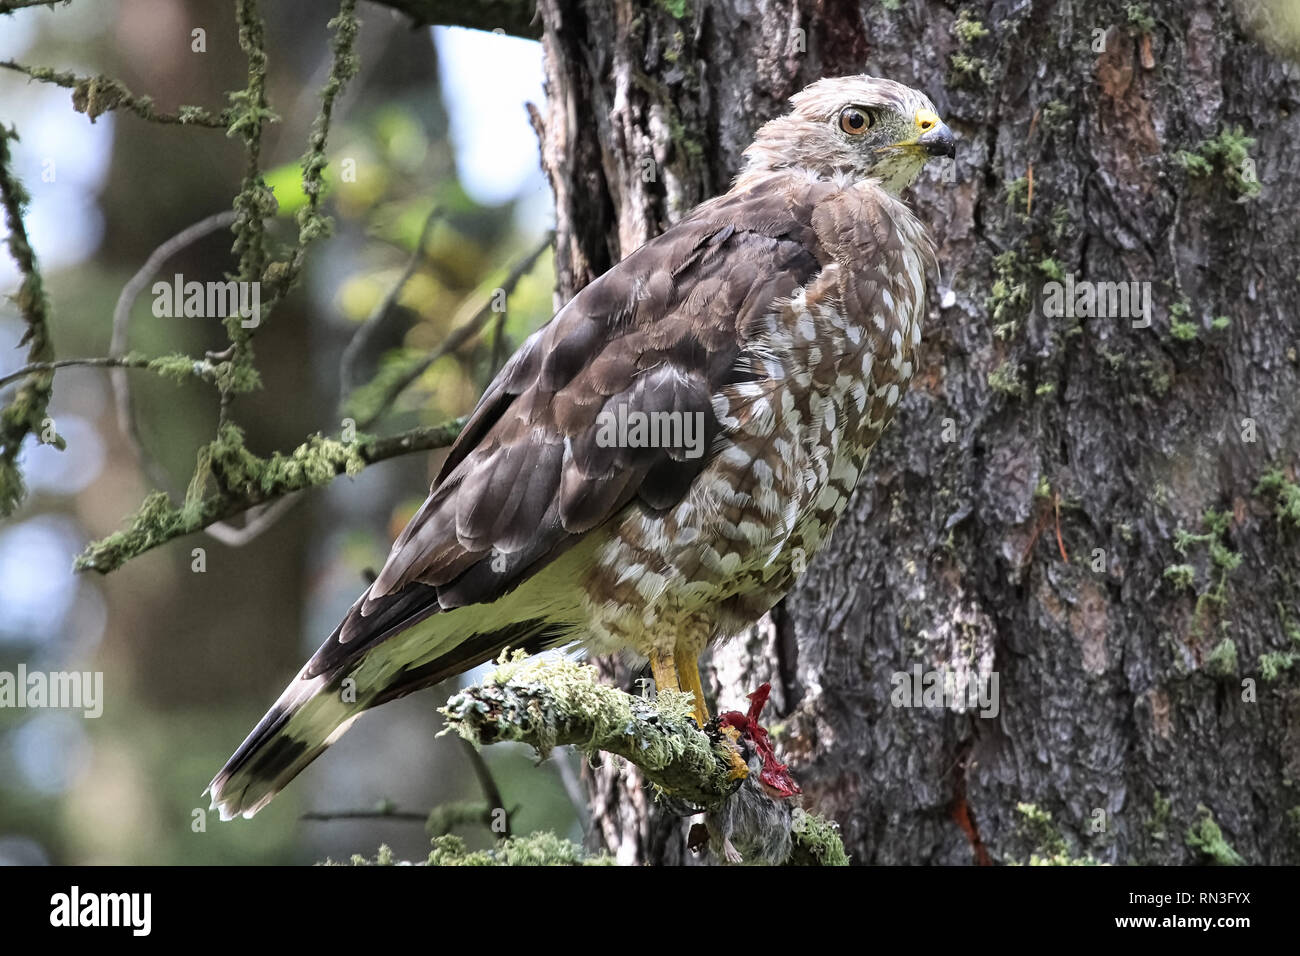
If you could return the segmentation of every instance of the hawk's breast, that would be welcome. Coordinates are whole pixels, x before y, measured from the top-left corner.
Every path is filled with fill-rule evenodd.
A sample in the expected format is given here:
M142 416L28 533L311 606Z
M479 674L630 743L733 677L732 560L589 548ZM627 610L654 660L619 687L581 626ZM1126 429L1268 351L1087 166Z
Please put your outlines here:
M658 514L631 507L602 548L588 584L590 628L596 647L611 648L688 615L711 619L717 633L736 634L776 603L826 542L858 481L870 448L893 417L914 369L925 305L924 263L928 245L921 227L903 205L873 188L864 196L845 189L823 217L825 229L840 241L825 243L826 265L809 283L750 324L738 363L742 379L713 393L713 409L721 427L716 454L675 509Z

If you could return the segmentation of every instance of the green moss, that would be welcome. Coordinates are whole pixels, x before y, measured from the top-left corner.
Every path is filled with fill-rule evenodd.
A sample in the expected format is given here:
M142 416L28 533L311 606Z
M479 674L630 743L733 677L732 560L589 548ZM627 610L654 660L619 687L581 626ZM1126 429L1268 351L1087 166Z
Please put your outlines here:
M1211 326L1214 331L1222 331L1230 327L1231 321L1229 317L1225 316L1218 316L1212 319Z
M1185 842L1188 847L1202 854L1212 862L1218 865L1243 865L1245 861L1241 857L1227 842L1211 811L1203 805L1198 805L1197 810L1198 820L1186 831Z
M1300 806L1296 806L1288 810L1286 816L1293 837L1300 839Z
M669 15L678 20L684 19L690 11L690 4L689 0L660 0L661 6Z
M1153 841L1163 843L1168 837L1167 829L1170 819L1172 807L1172 802L1166 798L1157 790L1153 797L1153 810L1152 815L1146 822L1146 828Z
M1170 330L1173 337L1180 341L1190 341L1196 339L1199 331L1198 327L1194 322L1188 321L1191 311L1190 303L1183 300L1173 303L1170 307Z
M1025 387L1020 377L1021 373L1019 365L1011 360L1007 360L988 374L988 383L994 390L1011 396L1020 397L1024 395Z
M995 256L993 262L995 277L990 294L985 303L995 324L994 335L1005 340L1014 337L1021 321L1029 310L1030 296L1029 285L1022 260L1013 249Z
M1051 258L1045 258L1038 263L1038 269L1054 281L1064 281L1064 273L1059 263Z
M479 687L469 688L453 696L441 711L446 718L447 729L477 744L507 740L530 744L544 757L558 744L572 743L587 753L605 751L635 762L656 786L705 806L717 804L734 790L726 744L715 744L693 725L693 695L662 688L653 703L598 682L593 666L565 658L529 658L517 651L499 658L498 667Z
M540 831L531 834L502 840L493 849L470 851L461 837L450 835L433 837L431 851L423 866L603 866L614 865L614 859L604 853L592 856L585 854L580 847L547 831ZM382 866L405 865L395 859L388 845L381 845L374 859L369 859L355 854L350 861L353 866Z
M1060 245L1072 231L1073 222L1069 208L1064 204L1059 204L1053 207L1050 219L1052 240Z
M993 77L987 61L983 58L971 56L960 52L951 55L950 62L953 72L953 84L960 86L988 85Z
M988 36L989 31L981 22L975 19L971 9L965 8L960 11L951 31L958 39L961 45L968 45Z
M1175 536L1174 549L1185 556L1194 545L1206 545L1211 561L1219 573L1216 583L1212 589L1201 595L1201 599L1220 605L1226 602L1226 580L1228 575L1240 565L1242 558L1240 554L1229 549L1223 540L1232 519L1230 513L1208 509L1201 518L1207 530L1200 534L1193 534L1184 529L1178 529Z
M1112 372L1118 373L1123 371L1127 363L1123 353L1113 351L1103 346L1098 346L1098 353L1103 359Z
M1046 104L1043 109L1040 121L1046 129L1056 129L1063 125L1071 113L1069 105L1062 101L1054 99Z
M1056 389L1055 383L1049 382L1045 382L1038 385L1035 390L1035 396L1045 396L1054 393Z
M242 430L228 423L219 430L217 439L200 448L195 473L189 485L183 507L175 509L164 492L152 493L127 523L126 528L88 546L76 562L76 570L112 571L133 557L177 537L197 531L226 514L233 503L249 506L292 492L325 484L342 474L355 475L365 468L371 443L366 440L347 442L314 434L287 454L278 452L263 460L245 447Z
M1143 379L1149 387L1152 394L1158 397L1163 397L1168 392L1172 382L1169 372L1149 359L1142 359L1138 363Z
M1070 855L1067 842L1053 822L1051 813L1032 804L1022 802L1017 805L1017 812L1021 814L1021 834L1033 848L1029 861L1029 866L1086 866L1097 865L1097 861L1089 856L1075 857Z
M1125 9L1127 20L1131 30L1138 34L1151 33L1155 30L1156 22L1152 16L1146 3L1135 2L1126 4Z
M1229 638L1225 638L1218 643L1205 660L1205 665L1208 672L1219 677L1230 677L1236 675L1238 668L1238 656L1235 642Z
M1258 665L1262 679L1267 683L1275 682L1283 673L1290 671L1297 661L1297 654L1293 652L1277 651L1275 652L1267 652L1260 655Z
M1190 175L1199 177L1212 175L1213 167L1209 161L1201 156L1185 151L1180 151L1175 154L1175 159Z
M1166 567L1162 576L1178 589L1194 589L1195 571L1191 565L1185 564L1179 564Z
M794 849L788 865L849 866L849 859L843 845L837 824L801 810L795 810L792 823L792 833L794 837Z
M1248 198L1256 197L1261 190L1250 153L1257 140L1245 135L1243 129L1239 126L1232 128L1223 128L1216 137L1204 141L1193 151L1182 150L1175 153L1174 160L1185 169L1190 177L1208 177L1218 172L1234 196Z
M1280 522L1300 529L1300 485L1288 479L1281 468L1275 468L1264 474L1257 483L1254 494L1259 495L1274 495L1277 501L1275 514Z
M1027 200L1028 190L1028 177L1020 177L1007 183L1005 187L1005 202L1008 207L1017 208L1022 202Z

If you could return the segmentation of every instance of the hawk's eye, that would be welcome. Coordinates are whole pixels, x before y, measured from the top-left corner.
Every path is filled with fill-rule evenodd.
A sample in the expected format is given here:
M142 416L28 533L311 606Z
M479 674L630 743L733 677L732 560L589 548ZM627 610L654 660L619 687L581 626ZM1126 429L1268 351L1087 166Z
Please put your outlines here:
M856 107L847 107L840 112L839 122L840 128L849 135L859 135L867 131L872 126L872 119L870 113L863 109Z

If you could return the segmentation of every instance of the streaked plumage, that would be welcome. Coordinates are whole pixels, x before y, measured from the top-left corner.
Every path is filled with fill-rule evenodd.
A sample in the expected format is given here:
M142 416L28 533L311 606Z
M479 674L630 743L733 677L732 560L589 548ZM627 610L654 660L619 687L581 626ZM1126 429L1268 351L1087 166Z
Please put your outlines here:
M888 81L862 76L819 81L793 99L794 111L760 129L736 184L596 279L523 345L490 384L448 457L425 504L398 538L379 576L210 785L223 816L254 813L366 709L458 674L512 647L530 651L579 641L594 651L631 650L700 693L694 660L709 642L742 631L783 596L796 574L825 542L861 474L868 450L893 416L914 369L925 307L925 265L932 252L923 228L897 196L931 154L952 154L952 139L923 94ZM611 447L599 435L606 416L629 410L703 422L702 455L680 447Z

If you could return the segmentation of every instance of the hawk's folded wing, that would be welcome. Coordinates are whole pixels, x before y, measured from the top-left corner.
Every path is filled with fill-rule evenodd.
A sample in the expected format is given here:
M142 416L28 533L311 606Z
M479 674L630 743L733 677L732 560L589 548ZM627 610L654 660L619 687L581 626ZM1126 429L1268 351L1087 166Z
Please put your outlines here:
M425 503L396 541L379 576L308 665L307 677L338 671L372 645L439 611L498 599L633 502L652 511L674 508L715 453L719 429L711 398L718 390L751 374L742 360L743 330L814 277L824 265L812 224L812 206L829 184L811 182L794 190L754 190L716 200L636 251L580 292L544 327L529 338L494 378L455 443ZM605 446L599 439L602 412L617 416L621 405L628 412L699 415L706 428L703 454L691 458L683 448Z

